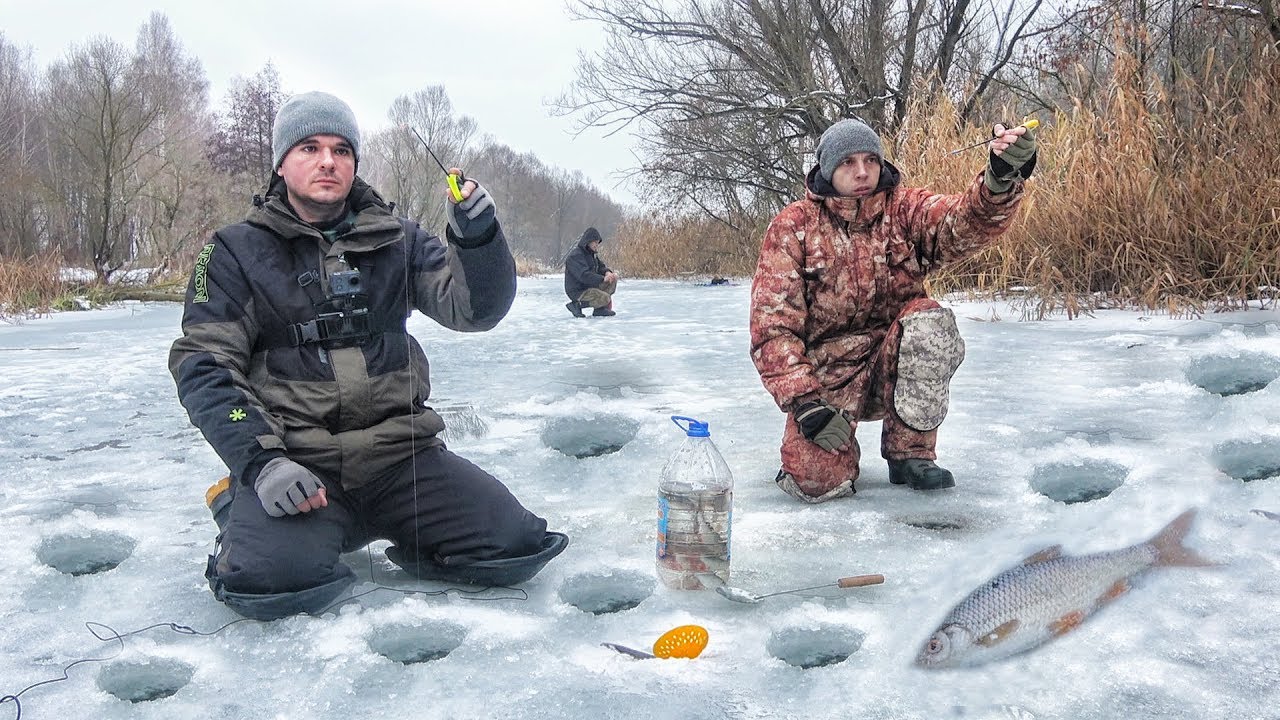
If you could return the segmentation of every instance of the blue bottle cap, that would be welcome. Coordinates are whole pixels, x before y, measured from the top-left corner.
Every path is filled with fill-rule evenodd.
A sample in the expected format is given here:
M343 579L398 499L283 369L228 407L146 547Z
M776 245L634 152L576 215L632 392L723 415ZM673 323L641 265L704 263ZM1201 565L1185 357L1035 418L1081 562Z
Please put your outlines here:
M681 416L671 416L672 421L684 431L688 437L710 437L709 424L697 420L692 418Z

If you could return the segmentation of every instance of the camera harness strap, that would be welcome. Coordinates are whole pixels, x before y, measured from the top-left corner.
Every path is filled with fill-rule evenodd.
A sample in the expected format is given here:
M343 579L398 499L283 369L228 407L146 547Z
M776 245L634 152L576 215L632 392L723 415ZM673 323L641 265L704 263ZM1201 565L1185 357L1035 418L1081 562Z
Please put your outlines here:
M296 280L311 300L317 314L313 320L289 325L286 329L289 344L294 347L310 343L317 343L328 349L356 346L365 344L381 331L374 331L375 324L369 313L367 296L363 292L335 295L324 287L323 272L308 268L297 276ZM308 265L302 252L304 242L294 241L289 244L295 258L304 268Z

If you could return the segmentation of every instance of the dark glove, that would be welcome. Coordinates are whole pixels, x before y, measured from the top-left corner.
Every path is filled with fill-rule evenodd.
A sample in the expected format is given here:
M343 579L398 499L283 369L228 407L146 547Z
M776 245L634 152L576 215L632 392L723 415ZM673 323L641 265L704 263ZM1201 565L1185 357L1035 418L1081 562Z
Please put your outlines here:
M451 202L448 217L448 222L457 237L467 239L477 239L483 237L490 229L496 218L496 205L484 187L476 183L476 187L467 198L455 204Z
M989 151L989 161L984 177L984 181L989 190L996 194L1007 192L1012 186L1015 180L1024 180L1030 177L1036 165L1037 147L1034 130L1028 128L1022 136L999 155Z
M254 488L264 508L269 515L275 517L298 514L300 511L297 506L310 497L314 496L324 487L320 480L310 471L293 461L283 457L278 457L271 460L263 467L254 483Z
M848 443L852 432L851 426L840 411L824 402L808 402L796 409L794 416L803 436L825 450L834 451Z

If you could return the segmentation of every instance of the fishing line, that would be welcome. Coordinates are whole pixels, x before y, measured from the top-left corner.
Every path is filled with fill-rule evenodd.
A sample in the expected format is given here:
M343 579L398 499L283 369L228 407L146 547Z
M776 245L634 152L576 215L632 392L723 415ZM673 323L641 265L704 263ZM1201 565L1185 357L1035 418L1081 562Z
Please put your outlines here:
M412 338L408 325L408 320L415 308L409 269L410 265L410 251L412 243L407 231L402 241L403 249L403 270L405 286L405 303L406 311L404 332L406 356L409 378L406 394L407 398L406 403L409 415L412 487L413 491L413 554L415 560L421 558L421 535L419 531L418 519L419 515L418 502L416 456L416 422L415 389L418 385L416 370L412 348ZM372 578L372 558L370 554L371 572Z
M62 668L61 676L35 682L12 694L0 695L0 706L12 701L15 706L14 720L21 720L22 708L20 697L29 691L42 686L70 680L69 670L81 664L106 662L122 654L125 647L125 639L160 628L166 628L175 634L203 637L215 636L233 625L245 622L271 623L241 616L210 631L197 630L188 625L171 622L160 622L122 633L103 623L88 620L83 624L98 641L119 643L114 653L103 657L82 658L69 663ZM527 601L529 597L527 592L521 588L505 586L489 586L471 589L451 586L438 590L422 590L386 586L374 580L375 572L372 552L366 545L366 551L370 565L370 577L374 587L334 602L315 613L317 617L346 604L380 591L391 591L405 595L438 596L457 595L459 599L479 602L506 601ZM480 597L493 590L511 590L512 594Z
M169 622L156 623L123 633L116 632L110 625L89 620L84 624L90 633L101 642L115 642L120 644L111 655L103 657L83 657L64 666L61 676L32 683L14 693L0 695L0 706L7 702L14 702L14 720L22 720L22 695L33 689L71 679L68 672L72 667L111 660L124 652L124 639L160 628L167 628L174 633L196 637L211 637L234 625L241 623L270 623L271 620L257 620L250 618L238 618L211 630L198 630L189 625ZM457 595L459 600L468 600L476 602L493 602L509 600L523 602L529 601L529 595L524 588L514 588L507 585L488 585L482 588L449 587L432 591L421 589L391 587L380 583L374 576L379 573L374 564L374 552L365 545L365 554L369 560L369 577L373 587L331 603L312 615L319 616L376 592L385 591L402 593L406 596L447 596L452 593ZM501 589L512 593L481 597L496 589Z

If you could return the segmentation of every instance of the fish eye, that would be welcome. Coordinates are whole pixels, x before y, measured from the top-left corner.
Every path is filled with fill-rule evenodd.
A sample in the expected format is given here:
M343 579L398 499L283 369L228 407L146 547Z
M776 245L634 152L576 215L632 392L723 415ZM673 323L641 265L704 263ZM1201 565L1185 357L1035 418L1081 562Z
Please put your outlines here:
M946 634L942 632L937 632L929 640L926 647L926 653L930 655L945 655L949 650L949 639Z

